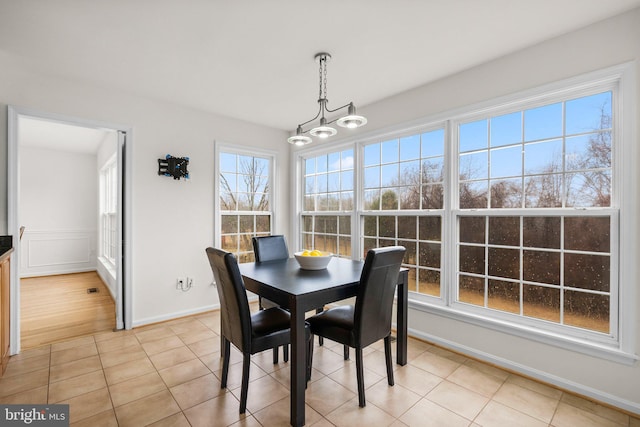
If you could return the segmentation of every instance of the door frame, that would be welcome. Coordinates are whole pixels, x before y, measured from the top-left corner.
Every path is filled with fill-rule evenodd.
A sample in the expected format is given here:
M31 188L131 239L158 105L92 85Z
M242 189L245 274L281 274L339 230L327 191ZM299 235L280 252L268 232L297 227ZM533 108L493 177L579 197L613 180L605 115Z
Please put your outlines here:
M118 137L117 159L119 174L119 201L118 205L119 231L118 259L116 277L116 329L132 329L132 300L131 296L132 258L132 241L131 237L132 209L132 161L133 128L128 125L116 124L40 111L28 108L8 105L7 193L8 199L8 234L13 236L13 246L18 249L20 244L19 237L19 172L20 158L18 122L20 117L26 117L61 122L72 125L100 129L107 129L126 134L126 142ZM20 350L20 250L15 250L11 258L10 274L11 290L10 310L11 314L11 343L10 354L18 354Z

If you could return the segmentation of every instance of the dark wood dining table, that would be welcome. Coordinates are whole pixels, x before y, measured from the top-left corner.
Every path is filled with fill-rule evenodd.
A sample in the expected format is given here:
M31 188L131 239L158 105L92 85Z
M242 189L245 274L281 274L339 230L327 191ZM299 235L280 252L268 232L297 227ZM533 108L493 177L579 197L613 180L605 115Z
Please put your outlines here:
M290 420L292 426L303 426L305 422L306 354L305 329L305 313L327 304L355 296L364 262L334 257L326 268L321 270L302 270L295 258L267 262L238 264L247 290L275 302L289 310L291 314L291 371ZM407 362L408 269L402 268L398 277L396 333L397 345L396 363L404 366Z

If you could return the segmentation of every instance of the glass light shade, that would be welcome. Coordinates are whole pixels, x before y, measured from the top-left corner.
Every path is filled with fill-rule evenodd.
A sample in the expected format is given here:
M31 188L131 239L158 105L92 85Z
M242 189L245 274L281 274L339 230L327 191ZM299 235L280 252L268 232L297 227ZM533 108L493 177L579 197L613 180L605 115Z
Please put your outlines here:
M301 135L300 134L289 137L287 141L291 144L298 146L301 146L309 143L313 141L312 140L311 138L305 135Z
M310 130L309 133L313 136L315 136L321 138L327 138L336 134L337 132L338 131L334 128L329 126L322 126L322 125L317 127Z
M337 124L342 127L351 128L356 128L364 125L367 123L367 119L363 116L355 115L356 114L351 114L341 118L337 120Z

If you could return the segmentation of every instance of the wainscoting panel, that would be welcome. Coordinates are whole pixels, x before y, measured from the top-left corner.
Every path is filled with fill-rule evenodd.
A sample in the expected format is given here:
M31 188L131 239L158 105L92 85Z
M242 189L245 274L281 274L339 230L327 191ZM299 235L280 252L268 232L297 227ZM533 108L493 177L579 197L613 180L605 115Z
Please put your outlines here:
M96 270L96 252L97 230L42 230L32 231L26 230L20 242L20 252L21 256L20 267L20 277L29 277L69 273Z

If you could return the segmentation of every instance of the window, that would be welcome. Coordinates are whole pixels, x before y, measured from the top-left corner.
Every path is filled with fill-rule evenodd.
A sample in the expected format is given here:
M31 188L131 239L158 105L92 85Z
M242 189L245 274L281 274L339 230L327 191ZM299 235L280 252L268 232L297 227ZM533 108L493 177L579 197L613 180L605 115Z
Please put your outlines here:
M439 129L431 131L407 136L378 143L364 145L364 195L363 206L365 210L382 210L443 209L444 155L444 129Z
M612 208L612 109L613 91L597 91L591 94L566 99L516 111L458 123L458 209L454 211L458 234L457 302L524 317L543 320L548 324L565 325L606 334L611 334L610 317L617 312L617 303L612 297L612 239L616 242L617 209Z
M461 209L474 208L524 208L609 207L611 203L612 93L608 91L587 96L459 124L458 128L459 166L459 204Z
M360 216L363 256L370 248L383 246L402 245L407 249L404 261L409 270L409 290L415 292L440 297L442 245L442 222L444 211L444 186L445 168L444 161L445 133L443 128L431 130L369 144L363 146L363 211Z
M217 154L218 173L216 186L218 197L216 210L219 214L219 219L216 236L221 240L217 243L222 249L236 254L239 262L249 262L254 260L251 238L254 236L271 235L273 214L272 207L272 181L273 155L259 155L240 152L227 147L219 147Z
M351 225L354 202L354 153L352 149L307 158L304 163L304 212L302 216L302 248L307 249L316 249L333 253L343 257L351 258L352 254L351 235Z
M306 248L318 248L361 259L373 247L403 245L408 249L403 263L409 270L412 307L452 316L573 348L579 342L579 347L598 354L617 355L633 351L628 341L623 343L620 337L632 335L631 305L622 297L633 284L633 252L622 248L633 248L635 192L633 188L633 149L629 135L630 100L622 101L629 87L628 66L621 66L516 95L485 105L440 115L441 120L384 133L381 137L341 144L341 149L305 155L305 149L299 152L304 185L300 195L300 244Z
M115 156L103 166L100 172L99 186L100 206L100 256L108 265L115 268L118 241L117 236L117 165Z

